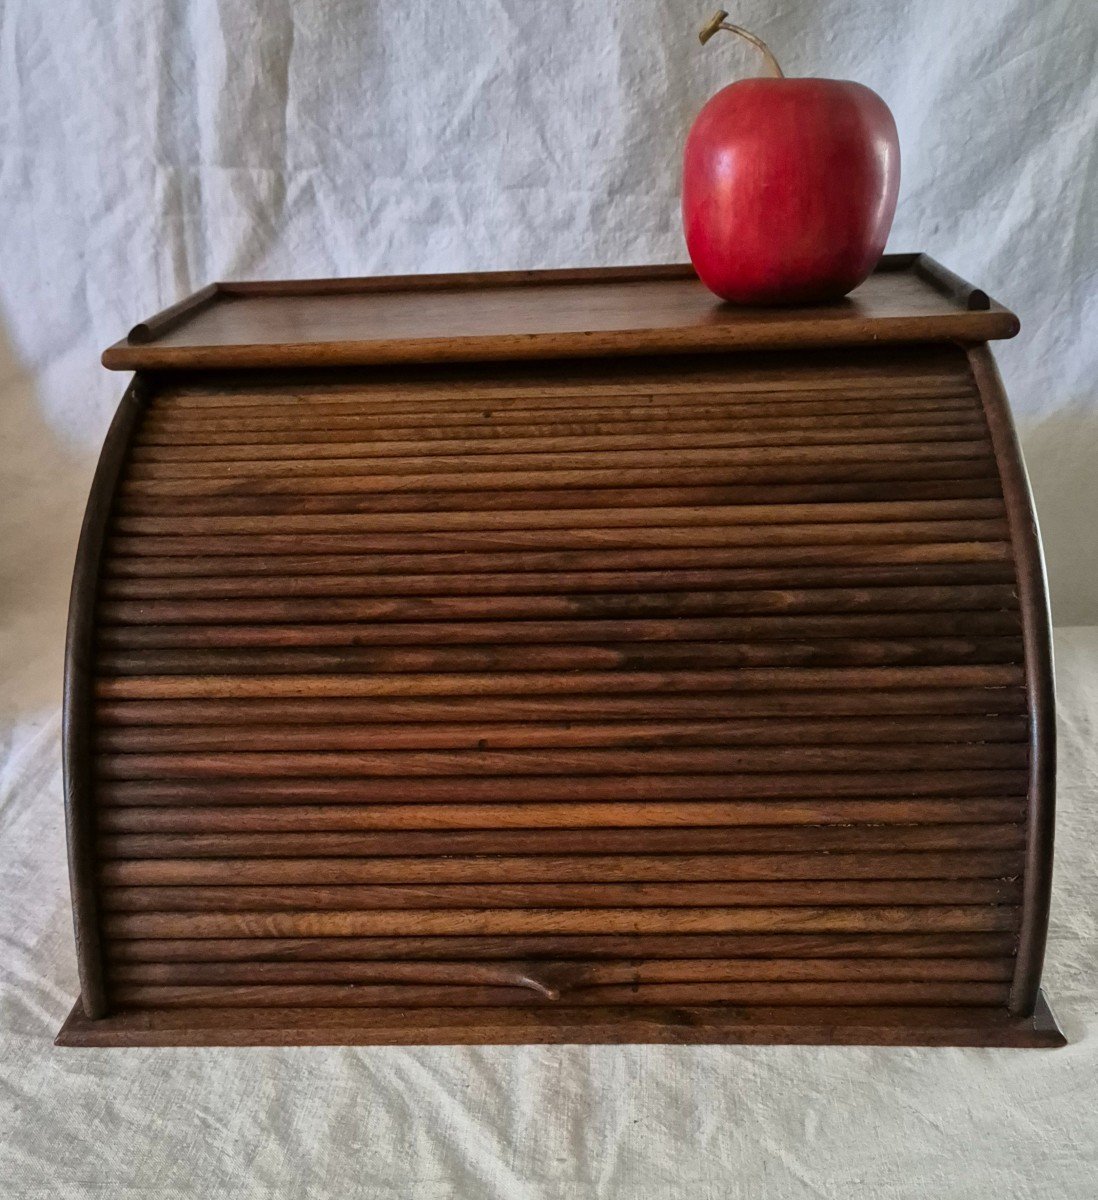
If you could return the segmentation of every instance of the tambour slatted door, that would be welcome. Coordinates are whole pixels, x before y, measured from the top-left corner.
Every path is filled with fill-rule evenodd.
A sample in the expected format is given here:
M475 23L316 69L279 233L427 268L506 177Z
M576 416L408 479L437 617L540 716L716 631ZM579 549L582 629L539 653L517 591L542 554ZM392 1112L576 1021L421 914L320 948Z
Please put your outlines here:
M1043 716L1036 701L1043 655L1016 456L985 352L938 343L466 363L145 372L125 402L102 468L110 477L98 522L84 654L69 682L70 826L86 1012L67 1026L73 1044L264 1041L803 1040L1051 1044L1059 1035L1035 1010L1046 879Z

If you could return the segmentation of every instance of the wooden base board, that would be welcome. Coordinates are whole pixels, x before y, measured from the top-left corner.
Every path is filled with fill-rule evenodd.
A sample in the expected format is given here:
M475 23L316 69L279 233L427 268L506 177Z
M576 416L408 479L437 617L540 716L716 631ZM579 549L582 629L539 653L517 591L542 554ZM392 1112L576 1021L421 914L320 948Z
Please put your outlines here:
M265 1046L507 1044L815 1044L909 1046L1059 1047L1066 1043L1042 992L1033 1015L1022 1019L988 1008L806 1008L802 1007L720 1008L583 1007L544 1009L486 1008L446 1009L227 1009L167 1009L134 1011L89 1021L79 999L57 1036L56 1045L72 1047Z

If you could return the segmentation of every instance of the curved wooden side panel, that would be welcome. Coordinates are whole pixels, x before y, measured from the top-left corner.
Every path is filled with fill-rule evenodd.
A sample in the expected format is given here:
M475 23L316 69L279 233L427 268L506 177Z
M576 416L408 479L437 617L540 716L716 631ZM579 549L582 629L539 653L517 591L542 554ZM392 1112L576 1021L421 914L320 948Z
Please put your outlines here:
M96 828L93 765L93 712L95 612L102 552L112 503L142 402L143 385L136 377L124 394L107 433L93 479L79 539L71 590L66 639L63 715L64 787L69 866L78 967L84 1012L90 1019L106 1016L107 1006L100 938L95 873L95 842Z
M992 354L986 344L968 351L974 377L982 400L1000 474L1015 556L1023 636L1030 723L1030 772L1027 813L1027 835L1022 918L1009 1010L1016 1015L1031 1015L1037 1006L1049 917L1054 841L1056 756L1054 676L1045 566L1035 509L1005 392Z

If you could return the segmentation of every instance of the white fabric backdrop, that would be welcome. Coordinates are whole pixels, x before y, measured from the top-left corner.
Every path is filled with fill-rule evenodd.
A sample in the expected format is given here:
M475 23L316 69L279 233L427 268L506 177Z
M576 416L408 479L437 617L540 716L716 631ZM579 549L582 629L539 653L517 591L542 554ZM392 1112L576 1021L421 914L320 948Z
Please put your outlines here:
M1090 715L1098 701L1098 641L1079 630L1061 637L1061 684L1068 741L1050 983L1073 1046L1054 1054L811 1050L579 1049L72 1053L47 1046L76 989L62 845L57 710L68 573L94 454L124 380L97 369L98 352L134 321L211 279L661 262L684 257L676 209L683 132L706 97L747 67L750 52L722 39L701 50L694 35L706 4L454 0L445 6L273 0L3 0L0 18L0 543L0 1194L19 1196L359 1195L416 1197L777 1196L1093 1197L1096 1193L1094 914L1098 824L1088 803L1097 766ZM1061 624L1098 622L1096 343L1098 8L1091 0L753 2L734 6L734 16L769 39L788 71L858 79L877 89L895 110L903 148L903 183L891 249L926 249L1021 313L1023 334L997 351L1021 425L1045 532L1056 617Z
M432 9L421 0L384 4L227 0L156 3L142 0L6 0L0 32L0 310L20 359L36 376L39 406L57 434L86 449L97 444L123 381L96 369L97 353L137 319L213 279L537 267L684 259L677 205L680 149L689 121L709 94L753 65L750 49L723 35L702 49L695 35L705 5L638 0L615 5L597 0L458 0ZM920 0L831 0L808 4L754 0L734 12L768 39L789 72L857 79L878 90L895 111L901 139L903 180L891 249L925 249L1020 312L1024 333L998 353L1023 429L1045 530L1057 618L1063 622L1098 621L1098 544L1088 518L1098 502L1096 378L1098 371L1098 149L1098 5L1091 0Z

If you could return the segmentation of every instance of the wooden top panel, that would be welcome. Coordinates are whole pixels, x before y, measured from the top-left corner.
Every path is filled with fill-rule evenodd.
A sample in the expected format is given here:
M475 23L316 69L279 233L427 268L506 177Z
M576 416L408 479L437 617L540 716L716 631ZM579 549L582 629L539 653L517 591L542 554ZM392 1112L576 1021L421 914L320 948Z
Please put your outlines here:
M139 325L102 355L105 367L123 370L338 366L725 351L808 346L877 344L945 340L973 343L1015 335L1019 323L1013 314L923 255L886 255L877 271L845 300L827 305L793 308L741 308L719 302L700 282L689 265L528 272L214 284Z

